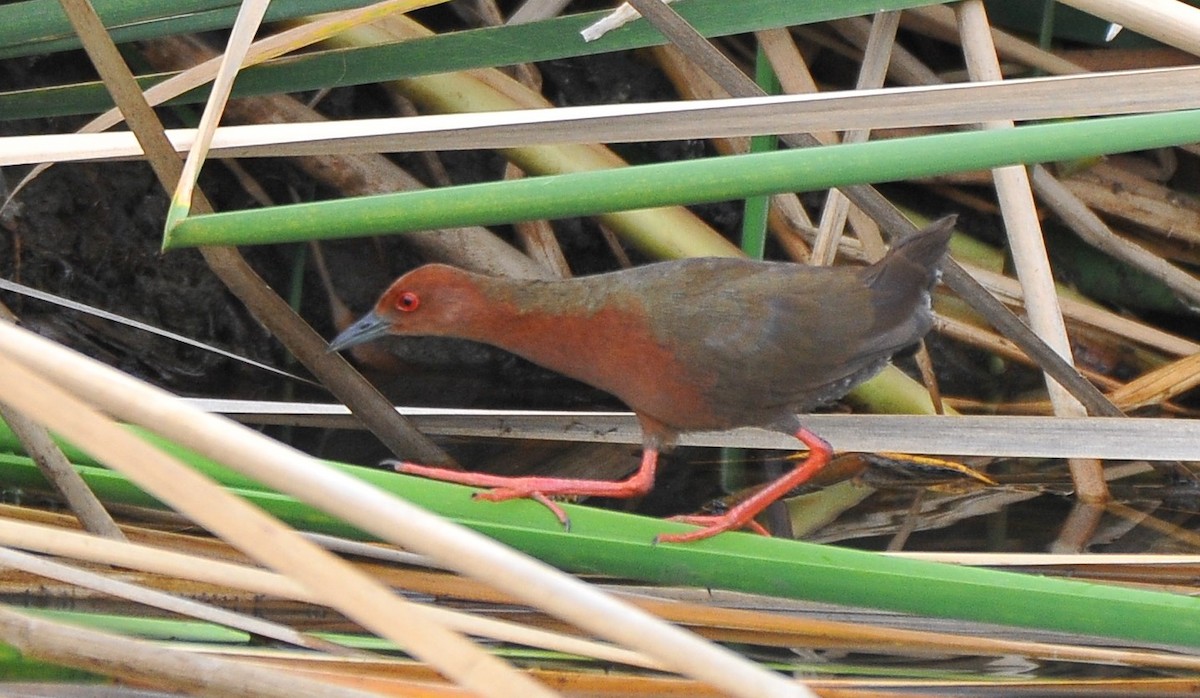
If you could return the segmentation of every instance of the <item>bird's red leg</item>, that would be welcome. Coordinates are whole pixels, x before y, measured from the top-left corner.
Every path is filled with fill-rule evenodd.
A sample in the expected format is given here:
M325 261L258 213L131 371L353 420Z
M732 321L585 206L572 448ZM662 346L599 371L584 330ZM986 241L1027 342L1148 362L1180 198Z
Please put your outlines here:
M478 494L475 498L493 501L500 501L517 498L530 498L541 503L551 510L565 527L569 529L569 520L563 510L547 497L564 495L575 496L595 496L617 498L628 498L646 494L653 486L657 467L658 449L648 447L643 449L641 462L637 471L625 480L613 481L573 479L531 476L512 477L460 471L395 461L389 462L397 472L471 486L490 488L486 491Z
M681 534L659 534L654 542L681 543L704 539L725 531L749 527L765 535L765 531L753 518L775 501L811 478L829 462L832 452L830 445L824 439L802 427L795 432L795 437L810 448L809 456L794 469L720 515L701 515L675 517L671 519L701 526L699 530Z

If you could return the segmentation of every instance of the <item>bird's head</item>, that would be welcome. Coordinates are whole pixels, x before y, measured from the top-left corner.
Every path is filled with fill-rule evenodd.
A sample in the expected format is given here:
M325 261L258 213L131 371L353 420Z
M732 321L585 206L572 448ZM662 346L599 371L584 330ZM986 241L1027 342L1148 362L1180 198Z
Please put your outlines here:
M330 342L329 351L338 351L391 334L400 335L446 335L454 325L456 316L473 289L470 274L446 265L426 265L412 271L393 282L377 301L373 310L348 327Z

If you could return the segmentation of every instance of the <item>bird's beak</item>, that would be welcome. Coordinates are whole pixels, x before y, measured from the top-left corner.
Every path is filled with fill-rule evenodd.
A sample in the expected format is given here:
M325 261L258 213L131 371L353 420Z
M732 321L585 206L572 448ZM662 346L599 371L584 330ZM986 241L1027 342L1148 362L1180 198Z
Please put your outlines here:
M341 333L330 342L329 351L339 351L377 338L386 335L390 328L390 323L384 318L372 311L361 318Z

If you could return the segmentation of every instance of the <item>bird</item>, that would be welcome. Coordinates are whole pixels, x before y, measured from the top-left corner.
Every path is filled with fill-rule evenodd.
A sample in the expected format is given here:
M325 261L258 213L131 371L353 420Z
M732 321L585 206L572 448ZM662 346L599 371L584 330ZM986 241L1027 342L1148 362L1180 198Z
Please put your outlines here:
M527 280L485 276L441 264L425 264L399 277L382 293L373 309L334 338L329 347L334 352L387 335L456 337L490 344L614 395L635 413L642 431L641 464L631 476L617 481L475 473L397 462L396 471L488 489L475 496L494 501L528 497L547 506L566 527L570 522L551 496L636 497L653 487L660 453L673 447L681 433L751 426L790 434L807 447L809 455L793 469L721 514L674 517L700 527L684 533L658 535L658 543L687 543L745 527L765 534L753 517L821 470L834 453L829 443L804 427L798 415L839 398L883 369L894 354L918 343L933 325L930 292L937 282L956 217L947 216L895 243L879 261L867 266L818 267L789 262L709 257L656 262L617 271L559 280Z

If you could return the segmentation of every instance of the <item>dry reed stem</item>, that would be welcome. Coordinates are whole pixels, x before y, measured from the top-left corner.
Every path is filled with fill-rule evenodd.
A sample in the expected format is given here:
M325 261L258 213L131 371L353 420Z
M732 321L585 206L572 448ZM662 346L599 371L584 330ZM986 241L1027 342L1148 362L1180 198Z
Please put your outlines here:
M1169 45L1200 56L1200 9L1176 0L1062 0L1064 4L1069 5L1088 13L1098 16Z
M864 54L855 88L862 90L882 87L888 68L899 23L900 11L876 12L864 49ZM827 193L823 207L817 236L810 263L816 265L832 265L851 204L849 200L838 189L830 189ZM870 129L857 129L844 132L841 143L865 143L870 137Z
M100 535L118 540L124 539L120 530L100 501L73 468L45 429L19 412L0 403L0 417L9 427L35 462L43 475L64 498L68 505L86 529Z
M1016 270L1025 294L1025 305L1031 325L1037 334L1068 362L1072 361L1071 351L1041 232L1028 173L1024 166L993 169L993 176ZM1002 75L982 0L966 0L955 8L969 74L973 80L1001 80ZM1101 463L1093 459L1070 459L1069 463L1078 498L1086 502L1106 501L1109 497ZM1082 404L1050 377L1046 376L1047 388L1057 416L1087 417L1087 411ZM985 128L1013 128L1012 121L984 124Z

